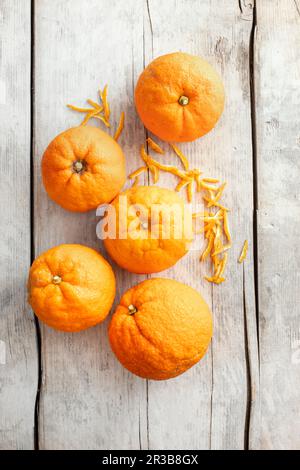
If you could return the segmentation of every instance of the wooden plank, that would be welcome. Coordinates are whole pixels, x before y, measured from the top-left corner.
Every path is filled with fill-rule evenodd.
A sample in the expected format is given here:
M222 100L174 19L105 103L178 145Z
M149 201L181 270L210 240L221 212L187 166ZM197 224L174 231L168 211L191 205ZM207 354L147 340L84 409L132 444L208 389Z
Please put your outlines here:
M0 0L0 118L1 122L0 153L0 185L1 189L0 210L1 215L0 224L1 237L0 252L1 265L0 278L1 293L0 300L0 449L34 449L34 410L38 376L36 338L34 320L26 301L26 281L30 264L30 50L31 35L30 28L31 15L30 0Z
M42 188L40 172L40 159L45 148L51 139L62 130L80 123L81 115L71 113L65 106L66 103L83 104L87 97L95 99L98 88L108 82L113 126L114 130L122 110L126 112L126 127L120 141L126 154L128 171L137 167L139 145L143 140L144 131L135 114L133 102L133 89L137 76L143 65L143 18L142 3L131 0L126 2L90 0L38 0L35 4L36 43L35 54L35 208L35 240L36 254L59 243L74 242L81 243L102 250L102 243L96 238L96 226L98 219L93 212L86 214L73 214L65 211L50 201ZM90 330L74 335L55 332L46 327L42 327L42 363L43 371L39 421L40 449L114 449L146 447L146 383L124 370L114 357L107 342L107 323ZM114 267L117 275L117 301L123 292L142 279Z
M300 68L299 46L300 42L300 4L295 0L257 1L257 28L255 40L255 103L257 138L258 187L259 313L259 324L261 403L261 433L259 447L263 449L300 449L300 413L299 409L300 363L299 277L300 255L297 249L299 242L299 168L300 146L299 130L300 108L300 92L299 88Z
M254 417L250 412L251 401L253 409L256 402L254 390L258 388L258 370L253 265L253 235L252 155L249 65L249 46L252 23L252 2L224 2L214 0L181 2L149 0L145 8L145 23L148 27L145 36L146 63L164 53L180 50L202 56L212 63L223 77L227 98L225 112L215 130L203 138L193 143L181 145L193 166L202 168L207 176L216 176L228 182L225 202L233 210L230 217L234 242L227 273L228 281L221 286L210 286L203 278L206 269L199 264L199 249L203 243L200 238L192 251L173 268L161 274L186 282L201 292L213 309L215 328L214 338L209 352L201 363L185 374L174 380L158 383L150 381L148 390L149 412L149 448L187 448L240 449L247 447L249 425L253 426ZM236 264L244 239L249 239L250 248L247 260L243 266ZM162 175L160 183L174 188L174 180Z
M232 228L236 238L226 285L214 289L202 280L203 271L198 262L198 251L193 251L174 268L163 274L189 283L202 291L214 309L216 330L211 351L200 365L176 380L158 383L146 383L124 371L111 355L107 344L106 331L103 326L77 335L63 335L42 327L43 384L40 400L40 448L47 448L192 448L243 448L248 426L250 393L256 384L257 372L252 260L251 251L244 269L235 262L244 238L252 239L252 168L248 48L251 25L251 9L240 11L237 5L221 4L214 1L198 2L191 0L188 5L175 2L160 4L156 1L144 2L144 10L134 2L124 4L90 1L82 18L82 1L69 2L40 0L36 5L36 64L35 139L36 235L35 244L37 253L55 244L74 241L100 247L95 235L95 218L94 214L76 215L67 213L50 202L41 187L39 161L44 149L53 136L72 123L63 105L77 96L83 99L99 86L99 80L113 84L112 106L118 113L125 105L129 119L123 140L132 168L137 166L136 151L143 138L143 131L134 114L132 98L134 84L143 64L143 47L145 61L170 50L182 49L202 55L215 64L224 77L228 98L226 111L217 129L200 141L183 147L195 165L199 166L199 154L208 157L200 161L205 171L227 179L229 183L227 202L233 209ZM118 270L118 294L141 278ZM231 117L241 113L245 117L236 124ZM181 18L190 25L188 31L182 29ZM109 35L114 24L114 36ZM141 25L144 13L144 31Z

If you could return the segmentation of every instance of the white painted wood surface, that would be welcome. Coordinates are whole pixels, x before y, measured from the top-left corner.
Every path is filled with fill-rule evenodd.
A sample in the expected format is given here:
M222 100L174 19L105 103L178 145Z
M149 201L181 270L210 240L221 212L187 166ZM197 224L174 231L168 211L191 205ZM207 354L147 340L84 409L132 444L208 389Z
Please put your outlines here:
M0 184L1 191L0 206L0 231L1 235L0 252L0 422L0 449L32 449L34 445L34 414L38 375L36 337L34 319L27 304L26 280L30 258L30 102L30 1L24 0L13 1L1 0L0 5Z
M266 449L300 449L300 418L299 401L300 379L300 266L299 238L300 202L299 192L300 160L300 57L299 53L300 37L300 5L298 1L274 0L258 2L257 15L257 28L255 40L255 77L258 180L259 316L260 367L261 375L261 434L260 447Z
M126 2L126 8L123 2L90 0L86 3L79 0L40 0L36 2L35 19L35 149L35 240L36 254L52 246L65 242L77 242L102 250L102 242L96 238L96 219L94 211L88 214L73 214L65 211L49 200L41 184L40 161L44 149L56 134L71 126L79 125L82 116L67 109L66 103L84 104L86 98L96 99L98 87L109 84L109 96L114 127L116 127L122 109L126 114L126 129L120 140L127 157L128 170L136 168L138 149L144 135L143 128L135 117L133 109L133 88L139 72L143 67L143 35L142 6L133 0ZM42 326L42 360L43 374L39 415L40 449L83 448L137 448L146 446L146 383L123 370L114 357L108 344L107 323L76 335L58 333ZM140 278L116 269L118 290L118 296Z
M299 130L299 8L294 0L257 0L254 15L254 0L140 0L35 0L34 5L34 98L33 157L34 165L33 256L59 243L77 242L102 250L102 245L96 236L96 214L70 214L50 201L41 185L40 162L43 151L57 133L80 122L80 116L64 107L67 102L82 105L87 97L95 99L98 87L108 83L114 126L122 109L126 114L126 126L120 142L126 154L128 172L139 165L138 150L146 134L134 110L133 93L138 75L153 57L176 50L199 54L211 62L223 77L227 96L225 112L214 131L194 143L182 145L193 166L200 166L206 174L229 181L224 200L233 209L230 217L234 243L230 256L227 283L213 287L203 280L205 269L198 260L201 243L174 267L160 275L181 280L200 290L210 304L214 313L215 333L210 351L200 364L176 379L164 382L144 381L124 370L111 353L107 339L107 323L79 334L61 334L41 325L42 384L38 397L37 444L40 449L185 449L299 448L299 384L300 380L299 269L300 263L297 247L299 232L296 221L299 217ZM4 123L1 128L1 227L4 234L1 245L1 295L0 338L10 345L8 362L0 367L0 448L32 448L35 401L38 381L36 335L31 314L26 304L25 283L30 254L30 0L0 0L0 38L2 49L0 60L0 114ZM122 292L144 278L121 270L114 265L118 284L117 303ZM251 244L246 261L242 266L236 262L245 238ZM159 184L174 188L174 180L162 174ZM5 104L1 102L2 79L8 89ZM255 253L258 261L258 289L255 293ZM253 71L255 94L251 108L251 75ZM252 215L257 207L257 225Z
M215 129L205 137L195 142L179 146L189 158L192 167L200 167L206 176L216 176L229 184L224 196L225 205L235 209L230 216L232 232L234 236L234 247L231 251L227 274L230 281L219 286L212 286L203 279L204 274L209 274L209 267L200 265L199 256L203 242L200 237L189 254L171 269L161 274L188 283L203 294L212 307L215 327L214 337L209 353L199 365L175 380L159 383L151 381L149 385L149 448L185 448L242 449L248 439L245 433L249 422L248 409L248 375L251 374L252 385L258 383L256 345L245 340L245 327L249 328L249 334L255 338L255 305L253 285L252 252L244 266L238 265L237 260L240 248L245 238L249 239L252 248L252 224L253 200L251 123L250 106L249 52L248 46L251 30L251 21L244 21L237 2L199 1L195 0L184 2L149 0L145 14L148 27L145 31L146 63L162 54L180 50L203 56L216 67L224 81L226 92L226 105L224 114ZM160 183L174 188L174 180L162 175ZM231 119L241 112L243 120L236 122ZM246 358L251 355L251 372ZM246 10L242 13L251 17L251 11ZM201 198L198 194L196 202L201 205ZM243 308L246 299L247 309Z

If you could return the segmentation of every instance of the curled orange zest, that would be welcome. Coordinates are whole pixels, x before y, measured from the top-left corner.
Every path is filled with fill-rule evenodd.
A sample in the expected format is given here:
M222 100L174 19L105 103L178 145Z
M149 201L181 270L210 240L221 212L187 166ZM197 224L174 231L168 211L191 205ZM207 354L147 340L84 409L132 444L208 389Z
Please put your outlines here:
M98 109L98 111L102 112L103 110L103 106L102 106L99 104L90 99L87 99L87 103L89 104L96 109Z
M109 122L110 113L110 109L109 104L107 100L107 91L108 87L106 84L105 86L102 93L100 89L99 92L104 108L104 116L107 122L108 120Z
M139 181L139 176L136 176L134 179L134 181L132 185L132 187L134 187L138 185Z
M152 166L151 165L150 170L153 176L153 181L155 185L158 181L159 177L159 170L156 166Z
M110 128L109 119L110 113L109 109L109 105L107 101L107 84L104 88L103 93L99 91L100 100L102 101L102 104L96 102L90 99L87 99L87 103L92 107L88 108L79 107L69 104L66 105L73 110L82 113L86 113L85 117L81 123L81 125L85 125L91 118L95 118L103 122L106 127Z
M92 111L91 110L90 108L83 108L79 107L69 104L67 104L67 107L78 112L84 113L88 113Z
M148 167L140 167L129 175L128 178L132 179L135 178L141 174L148 169L146 168Z
M240 256L238 261L240 262L238 263L242 263L245 259L247 255L248 247L248 240L245 240Z
M151 157L147 152L144 145L141 146L140 151L141 157L152 174L154 183L157 182L159 171L168 172L178 177L179 181L175 187L175 191L179 191L184 188L186 189L188 202L192 202L194 193L194 183L196 183L197 192L204 192L203 197L207 210L201 213L194 213L192 216L194 220L199 218L203 220L204 226L196 233L204 233L205 238L209 241L199 260L203 261L210 256L213 268L213 275L205 277L210 282L219 284L225 281L224 272L227 264L228 256L228 251L231 247L231 236L228 224L228 216L229 208L225 207L220 201L227 183L225 182L218 187L219 179L210 177L205 177L201 178L202 171L197 168L190 170L188 160L176 145L170 144L173 150L180 159L184 169L180 169L176 166L163 164ZM149 148L158 153L163 153L162 149L151 138L147 138Z
M209 177L207 178L203 178L202 181L206 183L218 183L219 181L219 180L215 178L211 178Z
M189 164L188 160L185 156L176 145L172 144L170 144L171 147L175 153L180 159L182 163L185 170L188 170L189 168Z
M120 118L119 122L118 127L115 133L114 138L115 141L119 141L118 140L123 130L124 126L125 117L125 113L123 111L120 116Z
M102 116L97 114L98 115L94 115L95 118L100 120L104 123L106 127L110 128L110 123L105 119L106 118Z
M231 242L231 235L229 229L228 222L228 218L227 211L223 211L223 217L224 231L227 238L228 242Z
M225 245L221 247L213 253L212 252L212 256L216 256L219 255L228 250L231 248L231 244L226 244L228 245Z
M150 148L155 152L159 154L164 154L164 150L152 139L149 136L146 140L146 141L149 145Z
M214 241L214 235L212 234L210 234L207 246L203 253L202 254L200 258L201 261L204 261L210 253L212 249Z
M188 202L192 202L193 198L193 184L191 181L189 184L188 182L187 189L187 194Z

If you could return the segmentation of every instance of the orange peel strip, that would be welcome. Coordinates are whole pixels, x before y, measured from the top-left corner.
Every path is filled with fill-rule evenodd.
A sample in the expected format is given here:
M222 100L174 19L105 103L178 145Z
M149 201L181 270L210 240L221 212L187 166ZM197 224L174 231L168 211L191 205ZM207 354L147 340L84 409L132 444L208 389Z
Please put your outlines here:
M215 233L214 244L214 251L217 251L221 249L222 247L221 237L221 233L220 226L218 225L213 227L213 232Z
M223 258L220 264L221 267L218 273L218 278L222 277L223 273L224 273L228 258L228 253L225 253Z
M173 166L169 165L164 165L158 162L152 158L148 156L149 158L148 162L153 165L157 167L159 169L163 171L168 172L186 181L191 182L191 178L190 178L177 168Z
M214 269L217 270L219 266L221 261L218 256L211 256L212 261L214 266Z
M136 176L132 185L132 187L134 187L138 185L139 181L139 176Z
M130 179L135 178L147 170L147 167L141 167L139 168L133 172L127 177Z
M103 106L100 105L94 101L90 99L87 99L87 103L94 107L96 109L100 112L104 111L103 110Z
M202 189L206 189L210 191L217 191L218 188L217 188L213 186L210 186L212 185L205 182L204 183L202 178L199 183L200 184Z
M214 205L215 206L221 209L226 212L229 212L230 210L230 209L224 206L218 202L215 202Z
M227 211L223 211L223 225L225 234L227 238L228 242L231 242L231 236L228 223L228 218Z
M201 169L194 168L194 169L189 171L188 174L190 176L194 178L200 177L199 176L203 173L199 170Z
M153 181L155 185L156 184L158 180L159 175L159 171L157 167L153 165L151 165L150 164L149 169L153 177Z
M202 178L202 181L205 183L219 183L219 179L207 177L203 177L205 178Z
M248 249L248 240L245 240L238 262L241 263L244 261L247 255Z
M197 176L195 177L196 185L197 192L200 192L202 189L200 176Z
M94 117L99 120L103 122L104 123L106 127L110 128L110 123L102 116L97 114L92 117ZM98 110L97 112L99 112Z
M189 168L189 162L187 158L185 156L177 146L173 144L170 144L171 147L175 153L180 159L185 170L187 171Z
M209 236L210 232L212 231L214 226L214 222L208 222L210 223L205 223L204 227L204 231L207 236Z
M106 120L109 121L110 113L110 108L107 99L107 91L108 87L106 84L102 92L99 89L99 93L104 107L104 115Z
M69 104L66 106L72 110L82 113L86 113L85 117L81 123L81 125L85 125L91 118L95 118L100 120L107 126L105 127L110 127L109 123L105 117L100 114L103 110L103 106L90 99L87 99L87 103L91 105L93 107L91 108L87 108L79 107Z
M154 183L155 185L158 181L159 177L159 169L156 167L154 167Z
M140 153L141 157L143 160L148 166L148 167L152 165L157 167L160 170L171 173L180 178L186 181L191 182L192 180L185 172L180 170L176 167L172 165L166 165L162 164L156 160L154 159L147 153L144 145L141 145L140 149Z
M125 113L123 112L121 112L120 118L119 122L118 127L114 135L114 140L117 142L124 128L125 117Z
M222 268L222 259L219 264L217 266L215 272L213 276L216 280L217 279L220 277L219 275Z
M208 207L214 206L216 202L218 202L221 197L224 190L227 184L225 181L219 188L218 188L216 193L213 199L211 199L208 203Z
M146 141L149 145L150 148L155 152L159 154L163 154L165 153L163 149L150 137L149 136L146 140Z
M200 258L200 260L201 262L205 260L211 251L212 248L214 243L214 236L212 233L209 238L208 243L205 249Z
M193 218L204 217L208 214L201 212L203 213L198 212L200 213L193 213L192 216Z
M192 202L193 198L193 183L191 182L190 181L187 185L187 196L188 202Z
M221 254L226 251L230 249L232 245L230 244L226 244L228 245L225 245L220 248L213 253L212 252L212 256L216 256Z
M222 216L221 218L220 216L216 214L217 215L210 216L212 215L204 216L203 220L206 222L213 221L217 221L222 220Z
M98 113L98 110L94 110L87 113L87 114L83 120L80 125L82 126L84 125L92 118L99 117L95 115Z
M150 156L148 155L144 146L145 145L141 145L140 150L140 154L143 161L147 164L149 163Z
M214 275L213 277L205 276L205 279L209 282L217 284L219 284L225 281L225 278L216 278Z
M175 189L175 191L179 192L180 190L189 184L189 181L183 180L181 180L177 185Z
M67 104L68 105L66 106L72 110L83 113L87 113L91 112L91 109L89 108L83 108L75 106L76 105Z

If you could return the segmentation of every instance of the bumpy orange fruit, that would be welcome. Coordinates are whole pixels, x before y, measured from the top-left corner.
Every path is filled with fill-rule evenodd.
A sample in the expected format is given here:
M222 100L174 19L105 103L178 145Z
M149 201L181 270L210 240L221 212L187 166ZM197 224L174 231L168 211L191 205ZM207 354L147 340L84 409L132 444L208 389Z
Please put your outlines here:
M105 234L104 244L111 258L121 267L131 272L138 273L153 273L162 271L172 266L187 253L192 237L190 239L188 230L184 230L187 219L188 210L180 196L175 191L154 186L141 186L131 188L119 194L112 204L115 210L116 232L111 235Z
M115 277L112 269L108 262L98 253L94 250L85 246L74 244L65 244L50 249L39 256L33 263L30 270L28 282L29 302L38 318L48 325L58 330L73 332L83 330L103 321L109 312L115 296Z
M79 126L65 131L60 134L50 143L43 156L42 163L42 175L45 188L50 198L65 209L72 211L84 212L96 208L101 204L110 202L120 191L126 179L125 158L121 149L117 142L105 132L95 127L89 126Z
M215 125L223 112L224 104L224 88L220 77L211 65L200 57L180 52L159 56L149 64L140 76L135 91L135 102L138 113L146 128L163 140L179 142L192 141L209 132Z
M133 373L143 378L159 380L172 378L182 373L194 365L205 355L211 339L213 328L211 312L201 295L194 289L175 280L155 278L147 280L128 290L123 296L112 318L109 328L109 338L112 349L123 366Z

